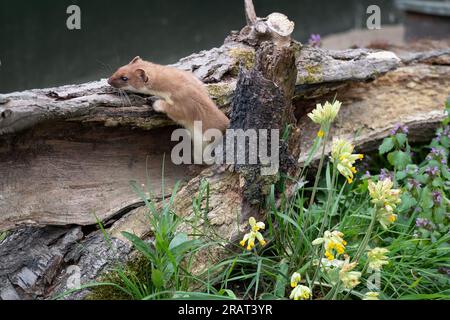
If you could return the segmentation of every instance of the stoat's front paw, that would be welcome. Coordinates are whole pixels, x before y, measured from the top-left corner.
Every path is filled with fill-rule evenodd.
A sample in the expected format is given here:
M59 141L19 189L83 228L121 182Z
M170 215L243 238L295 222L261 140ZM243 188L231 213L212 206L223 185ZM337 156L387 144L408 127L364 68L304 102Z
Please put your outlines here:
M153 107L154 111L163 113L164 111L165 113L165 102L162 100L158 100L153 103Z

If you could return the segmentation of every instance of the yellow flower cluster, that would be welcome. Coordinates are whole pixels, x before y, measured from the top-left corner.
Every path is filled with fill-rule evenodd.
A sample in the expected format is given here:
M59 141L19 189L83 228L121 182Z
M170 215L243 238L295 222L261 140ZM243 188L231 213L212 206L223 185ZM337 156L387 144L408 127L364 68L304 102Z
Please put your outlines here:
M328 102L327 102L322 106L321 104L317 104L315 109L310 113L309 112L308 116L313 122L322 125L320 126L325 126L331 124L329 123L333 122L337 115L339 111L342 104L341 102L337 101L336 101L332 104Z
M401 201L400 196L402 192L398 189L392 189L394 183L389 179L384 179L386 180L379 181L375 184L373 181L369 180L368 190L372 199L372 203L375 205L377 212L377 217L382 227L386 229L397 220L397 215L393 213L397 206Z
M320 261L321 266L324 270L328 272L336 269L340 269L342 266L344 262L345 261L334 259L336 260L329 260L325 258L321 258ZM318 261L317 259L313 261L313 265L315 266L319 265L319 259Z
M310 299L312 294L311 290L307 287L302 285L298 285L301 280L301 275L296 272L292 275L291 280L291 287L294 288L291 293L290 295L290 299L297 300L308 300Z
M389 263L388 258L385 254L386 254L390 251L389 250L385 248L374 248L367 253L368 257L368 266L369 270L380 271L384 265L386 265Z
M370 300L374 301L375 300L379 300L379 293L377 292L367 292L364 297L363 300Z
M331 156L331 161L336 164L338 170L347 180L349 184L353 183L354 175L357 172L354 166L355 161L363 159L365 157L361 154L352 154L354 150L354 146L346 140L342 139L338 139L333 142Z
M340 281L345 288L351 290L359 284L362 273L358 271L354 271L358 264L358 261L350 263L350 256L344 253L345 251L346 242L343 238L344 234L339 231L325 231L323 238L318 238L311 243L314 245L318 245L323 244L326 250L325 255L327 259L321 259L321 263L325 271L334 273L336 271ZM338 256L344 254L344 259L344 260L335 258L334 253ZM297 280L292 277L291 282L292 287L297 283L292 280ZM319 264L319 260L312 263L315 265ZM334 278L333 274L330 275Z
M255 218L251 217L249 220L249 224L251 228L251 230L249 233L245 234L243 239L240 243L240 245L244 247L247 242L247 250L252 250L252 249L255 245L255 240L257 239L262 246L266 245L266 241L264 239L260 231L265 229L265 224L262 222L256 222Z
M294 288L296 287L301 280L301 275L299 273L295 272L291 277L291 287Z
M360 282L360 278L362 274L362 273L357 271L353 271L353 269L357 266L357 262L350 263L350 259L347 255L347 257L340 271L339 272L339 277L343 284L345 288L350 289L352 289L357 286Z
M315 239L312 243L314 245L318 245L323 244L325 249L325 255L327 259L331 261L335 259L336 256L342 255L345 251L345 247L347 243L343 238L344 234L339 231L325 231L323 238L319 238Z

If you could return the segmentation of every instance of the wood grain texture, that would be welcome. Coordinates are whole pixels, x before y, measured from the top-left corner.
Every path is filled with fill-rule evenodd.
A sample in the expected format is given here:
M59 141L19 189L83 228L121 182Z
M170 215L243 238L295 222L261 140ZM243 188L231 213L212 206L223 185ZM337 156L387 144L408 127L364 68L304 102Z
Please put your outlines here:
M149 185L157 197L162 195L161 185L163 157L166 153L165 172L165 193L170 193L175 181L187 179L191 176L184 166L174 166L170 160L171 146L170 138L173 127L158 130L133 132L124 128L111 128L59 122L38 126L14 137L0 136L0 165L1 187L0 210L0 230L7 230L24 224L31 225L68 225L72 224L85 225L95 224L97 218L103 221L113 216L125 208L143 201L130 185L130 181L135 181L139 187L144 183L146 191Z

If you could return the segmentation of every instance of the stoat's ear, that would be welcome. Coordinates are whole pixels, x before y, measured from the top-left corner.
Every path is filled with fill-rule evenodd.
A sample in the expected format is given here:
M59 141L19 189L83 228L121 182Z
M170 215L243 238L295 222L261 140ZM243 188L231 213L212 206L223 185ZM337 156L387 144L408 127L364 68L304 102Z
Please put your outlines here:
M145 83L147 83L149 79L146 73L143 69L136 69L136 71L135 72L138 77Z
M139 57L141 56L137 56L128 64L133 64L137 62L143 60Z

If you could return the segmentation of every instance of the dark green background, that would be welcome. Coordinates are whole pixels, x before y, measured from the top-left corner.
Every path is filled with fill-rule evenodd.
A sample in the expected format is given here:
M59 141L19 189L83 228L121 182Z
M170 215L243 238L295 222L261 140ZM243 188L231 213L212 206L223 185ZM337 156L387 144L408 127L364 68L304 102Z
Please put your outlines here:
M230 30L239 30L245 23L243 8L243 0L210 1L204 0L129 0L125 1L85 0L0 0L0 59L2 63L0 70L0 93L31 88L39 88L98 79L109 75L109 68L113 69L127 62L137 54L146 59L165 64L175 62L180 58L189 54L220 45ZM285 13L296 22L295 38L304 42L312 32L325 35L350 29L365 27L367 5L378 4L382 9L383 23L397 23L400 18L393 1L357 0L254 0L258 15L263 16L275 11ZM71 31L66 28L66 9L71 3L81 6L82 18L82 31Z

